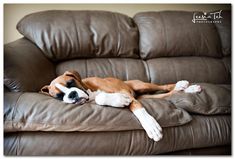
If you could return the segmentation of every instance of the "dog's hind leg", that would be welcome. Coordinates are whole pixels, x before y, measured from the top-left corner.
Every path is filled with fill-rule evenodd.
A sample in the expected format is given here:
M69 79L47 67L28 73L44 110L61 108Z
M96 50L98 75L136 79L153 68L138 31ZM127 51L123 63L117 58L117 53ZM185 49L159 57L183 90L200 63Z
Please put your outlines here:
M160 94L152 94L154 95L148 94L142 95L138 97L138 99L147 98L156 98L160 99L161 98L165 98L170 96L175 93L180 91L184 91L186 93L196 93L201 92L202 89L200 85L195 85L187 86L189 85L188 81L181 81L177 82L174 88L174 89L169 92Z
M137 93L141 94L150 93L157 91L163 91L170 92L174 90L178 91L182 91L188 88L189 84L189 82L185 80L178 81L176 84L171 84L159 85L151 83L147 83L139 80L129 80L124 82ZM167 94L164 94L163 97L166 96L170 95L171 93ZM161 98L161 96L157 96L157 98Z
M130 87L137 93L143 94L144 93L150 93L156 91L168 91L166 92L173 90L175 88L175 84L171 84L159 85L151 83L144 82L139 80L128 80L130 81L125 81L126 84Z
M151 95L151 94L142 95L138 96L138 99L149 98L155 98L159 99L168 97L177 92L178 91L173 90L172 91L165 93L159 94L155 94Z

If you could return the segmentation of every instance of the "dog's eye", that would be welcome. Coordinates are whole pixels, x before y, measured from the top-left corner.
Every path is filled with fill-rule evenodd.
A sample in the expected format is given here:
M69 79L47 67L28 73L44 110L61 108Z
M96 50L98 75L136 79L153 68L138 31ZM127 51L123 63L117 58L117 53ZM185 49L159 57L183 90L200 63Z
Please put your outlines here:
M67 81L66 86L67 88L76 87L76 83L74 79L70 79L72 80Z
M63 100L64 94L62 91L61 93L57 93L55 97L56 99Z

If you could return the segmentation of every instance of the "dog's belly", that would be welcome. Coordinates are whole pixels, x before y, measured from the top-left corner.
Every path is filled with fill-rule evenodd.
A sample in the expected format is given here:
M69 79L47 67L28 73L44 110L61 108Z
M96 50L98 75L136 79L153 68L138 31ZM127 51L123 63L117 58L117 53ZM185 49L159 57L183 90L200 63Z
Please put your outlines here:
M108 93L121 92L125 93L129 93L134 96L134 91L125 83L121 80L116 78L109 77L109 78L89 77L82 80L82 81L87 87L93 91L99 90L104 91Z

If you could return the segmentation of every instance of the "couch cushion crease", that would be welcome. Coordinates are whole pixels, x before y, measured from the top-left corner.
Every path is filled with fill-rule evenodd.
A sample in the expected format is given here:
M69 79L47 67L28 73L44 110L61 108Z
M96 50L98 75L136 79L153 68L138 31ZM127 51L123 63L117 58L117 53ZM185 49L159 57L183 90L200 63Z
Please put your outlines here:
M80 106L73 104L66 104L61 101L57 100L53 98L42 94L36 93L23 93L17 103L15 110L14 119L8 117L9 111L4 113L6 113L4 121L4 128L6 132L17 131L68 131L119 131L130 130L143 129L135 117L128 108L115 108L104 106L98 106L93 102L85 104ZM145 100L141 100L144 106L151 115L158 120L162 127L166 127L177 126L185 124L191 121L191 116L185 111L181 109L177 109L174 105L169 102L165 100L143 99ZM11 93L7 93L5 99L6 101L11 95ZM12 107L9 104L8 107Z

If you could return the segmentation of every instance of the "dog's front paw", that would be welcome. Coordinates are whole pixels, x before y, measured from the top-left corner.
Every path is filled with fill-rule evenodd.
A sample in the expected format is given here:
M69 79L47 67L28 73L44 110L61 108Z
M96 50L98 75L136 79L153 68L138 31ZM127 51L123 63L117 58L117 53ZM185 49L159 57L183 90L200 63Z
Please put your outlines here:
M123 107L127 106L132 102L131 98L127 95L122 93L108 93L102 92L98 94L95 99L96 103L100 105L105 105L115 107Z
M175 86L174 90L177 91L182 91L186 89L187 87L188 89L189 83L189 82L185 80L180 80L182 81L178 81Z
M192 85L190 86L186 89L183 91L186 93L197 93L202 91L201 86L199 85Z
M149 138L153 139L155 141L159 141L163 137L162 133L162 129L161 127L155 119L149 114L148 113L145 109L146 108L139 108L141 109L137 109L133 111L134 115L137 117L140 122L142 126L146 132Z

